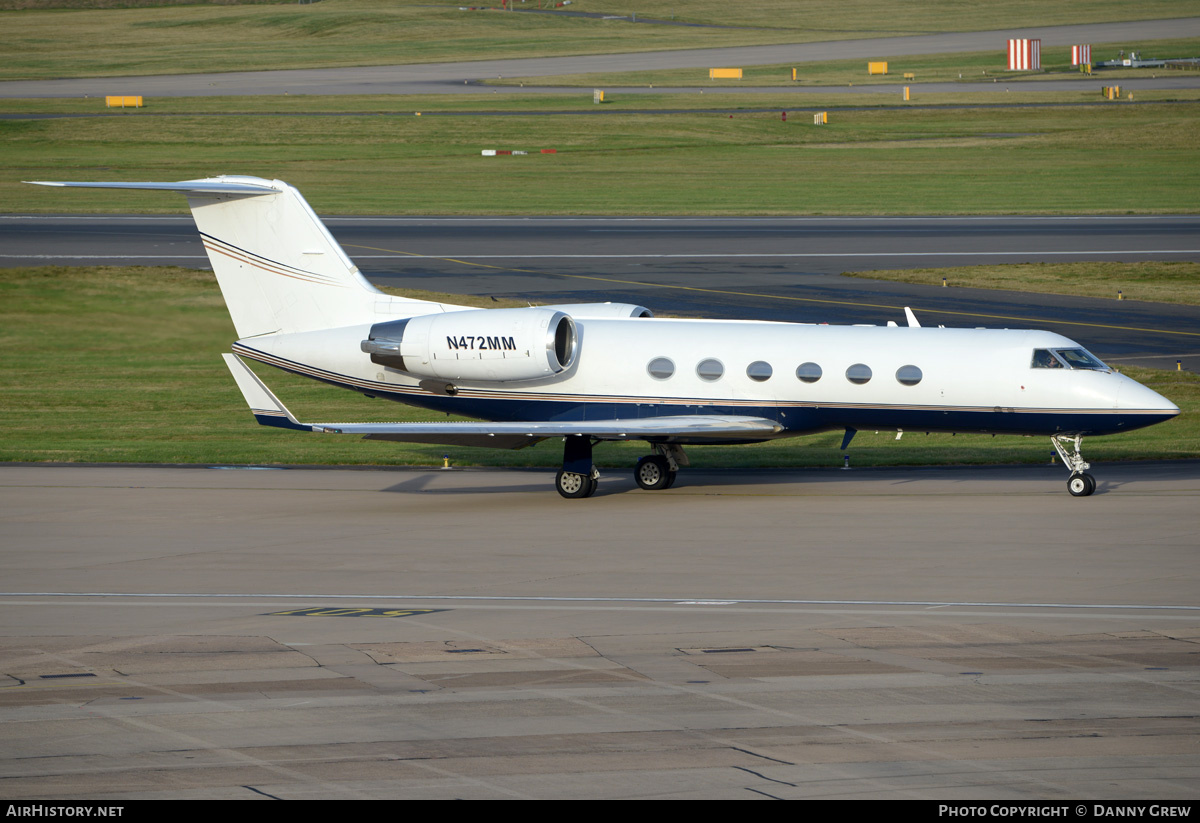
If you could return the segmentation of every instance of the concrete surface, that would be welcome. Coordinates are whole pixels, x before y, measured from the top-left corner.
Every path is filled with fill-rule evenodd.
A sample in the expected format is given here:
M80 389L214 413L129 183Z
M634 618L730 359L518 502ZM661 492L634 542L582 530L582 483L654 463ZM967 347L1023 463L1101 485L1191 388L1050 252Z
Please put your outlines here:
M910 470L690 471L669 492L639 492L626 472L606 474L595 499L564 502L546 471L320 470L0 466L0 777L9 799L252 798L930 798L935 799L1194 798L1200 790L1197 547L1200 520L1200 462L1096 465L1099 490L1092 498L1069 498L1062 469L1048 466Z

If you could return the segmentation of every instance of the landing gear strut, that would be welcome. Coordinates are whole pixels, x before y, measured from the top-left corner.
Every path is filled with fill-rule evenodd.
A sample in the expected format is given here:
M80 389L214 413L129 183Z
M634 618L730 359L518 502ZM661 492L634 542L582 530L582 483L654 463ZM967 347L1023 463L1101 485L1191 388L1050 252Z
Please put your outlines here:
M1089 496L1095 491L1096 483L1094 477L1085 471L1090 468L1090 464L1084 461L1080 452L1081 436L1059 435L1053 435L1052 443L1066 467L1071 473L1067 483L1068 490L1071 495L1076 497ZM1068 444L1073 444L1073 452L1068 452L1067 448Z
M687 463L681 446L655 444L655 454L643 457L638 461L634 474L635 481L640 488L647 490L657 490L670 488L675 481L679 465Z
M567 436L565 440L563 466L556 475L556 489L561 496L570 499L591 497L598 487L599 474L592 461L592 440L585 436Z

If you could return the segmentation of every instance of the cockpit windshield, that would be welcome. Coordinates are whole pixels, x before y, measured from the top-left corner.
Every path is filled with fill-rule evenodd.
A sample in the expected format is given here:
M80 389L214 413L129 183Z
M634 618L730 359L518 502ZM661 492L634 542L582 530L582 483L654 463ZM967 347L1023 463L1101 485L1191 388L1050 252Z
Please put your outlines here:
M1054 352L1073 369L1080 369L1104 371L1112 371L1109 367L1084 349L1080 348L1073 349L1059 349Z
M1103 371L1108 372L1112 370L1097 358L1082 348L1071 349L1038 349L1033 352L1031 368L1062 368Z

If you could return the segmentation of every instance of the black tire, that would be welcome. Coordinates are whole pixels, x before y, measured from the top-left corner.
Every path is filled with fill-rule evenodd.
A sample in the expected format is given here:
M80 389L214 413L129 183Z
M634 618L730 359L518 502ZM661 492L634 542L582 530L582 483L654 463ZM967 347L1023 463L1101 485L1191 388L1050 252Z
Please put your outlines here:
M589 475L587 475L559 470L556 476L556 489L562 497L570 499L586 498L594 494L598 485L597 481Z
M660 455L649 455L639 460L634 473L635 481L640 488L647 490L658 490L668 488L673 480L668 461Z
M1096 485L1095 480L1090 474L1084 473L1078 473L1071 476L1068 481L1068 491L1072 496L1081 497L1089 496L1095 491Z

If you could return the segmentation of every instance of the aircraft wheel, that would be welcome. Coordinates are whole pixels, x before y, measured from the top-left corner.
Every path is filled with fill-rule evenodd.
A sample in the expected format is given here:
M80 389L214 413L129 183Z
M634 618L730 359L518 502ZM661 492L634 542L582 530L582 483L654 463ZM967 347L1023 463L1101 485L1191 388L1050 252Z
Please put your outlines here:
M670 471L668 461L660 455L650 455L640 459L635 470L635 481L640 488L648 490L656 490L668 488L674 480L674 473Z
M671 488L676 480L677 475L677 471L668 471L668 478L666 484L662 487L665 489Z
M587 475L559 470L556 476L556 489L561 496L569 499L590 497L596 491L598 484L595 479Z
M1095 491L1096 485L1095 479L1089 474L1085 473L1079 473L1071 476L1068 481L1068 490L1071 495L1076 497L1089 496Z

